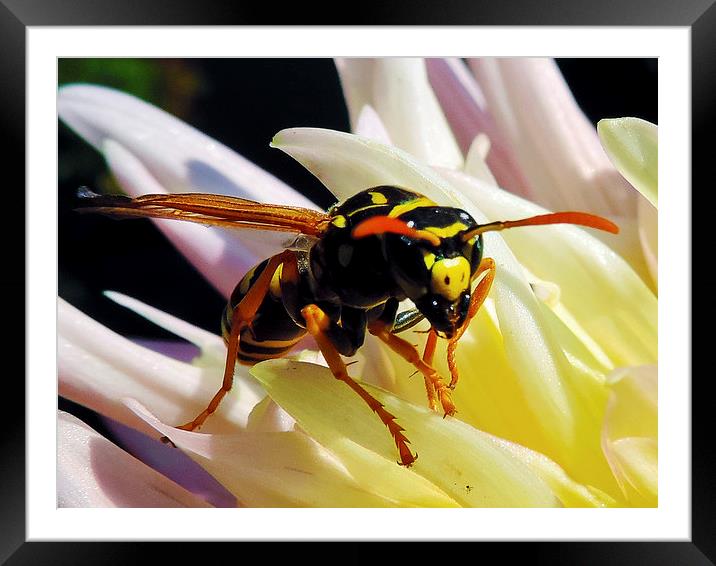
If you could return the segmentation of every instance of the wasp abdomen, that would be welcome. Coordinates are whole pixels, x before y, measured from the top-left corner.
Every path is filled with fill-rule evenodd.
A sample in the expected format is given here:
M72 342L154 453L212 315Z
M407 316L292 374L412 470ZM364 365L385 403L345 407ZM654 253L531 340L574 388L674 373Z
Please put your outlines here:
M282 301L280 285L282 266L278 267L272 279L269 291L264 298L249 326L241 331L239 340L238 361L246 365L252 365L264 360L278 358L287 354L306 333L305 329L295 323L286 310ZM235 308L256 281L268 264L267 259L249 271L236 286L224 310L221 322L223 339L228 343Z

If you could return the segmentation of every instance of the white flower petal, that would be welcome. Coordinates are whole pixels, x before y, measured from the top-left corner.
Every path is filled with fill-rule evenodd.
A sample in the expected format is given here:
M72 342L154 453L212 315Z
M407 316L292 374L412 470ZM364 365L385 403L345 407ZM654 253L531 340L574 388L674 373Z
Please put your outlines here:
M172 439L175 444L203 466L238 498L244 506L277 507L387 507L393 506L432 507L456 506L454 502L426 481L417 480L401 485L376 477L366 483L348 472L343 462L302 432L244 432L228 435L204 434L178 430L162 423L145 408L134 400L126 400L128 407L149 424Z
M58 346L59 394L123 423L146 432L152 432L118 401L123 397L131 396L140 400L168 422L179 425L190 420L202 411L219 387L223 376L223 363L208 355L201 367L180 362L137 345L111 331L60 299L58 305ZM206 421L204 428L209 431L232 431L245 426L253 406L264 397L263 391L242 365L236 368L234 387L221 404L216 414Z
M405 186L434 199L445 199L446 193L459 198L455 190L445 181L430 169L402 150L364 137L331 130L316 128L292 128L279 131L274 137L270 145L289 154L318 178L340 201L345 200L359 191L374 186L385 184Z
M349 114L352 130L356 131L360 114L365 106L372 104L372 79L375 60L371 58L335 58L334 60L338 73Z
M222 364L226 356L226 348L222 338L175 317L124 294L112 291L105 291L104 295L118 304L127 308L166 330L182 338L198 347L204 356L209 355L214 357L217 363Z
M115 141L136 156L162 187L169 192L203 192L234 195L259 201L310 207L315 206L303 196L222 144L167 113L130 95L109 88L91 85L69 85L61 88L58 97L58 111L60 118L102 153L105 140Z
M387 130L392 143L427 163L452 168L463 168L463 158L428 80L424 59L399 57L368 61L364 59L343 59L336 63L350 109L358 106L359 112L366 103L375 108Z
M644 199L641 199L638 206L638 232L644 258L648 267L650 275L654 285L658 287L658 210Z
M497 185L497 182L485 161L490 149L490 139L484 134L478 134L473 141L469 148L465 163L464 170L465 173L489 184Z
M461 169L463 165L463 158L434 93L429 83L424 59L415 58L387 58L377 60L374 66L373 91L373 103L386 126L393 143L428 164L450 168Z
M164 508L179 507L212 507L207 503L133 457L103 437L77 418L67 413L58 412L58 462L57 477L58 507L160 507Z
M583 210L598 214L614 214L631 216L635 214L636 194L612 165L601 146L595 129L580 110L554 61L546 58L485 58L469 60L469 63L486 98L489 111L514 150L521 170L526 175L535 191L529 198L551 210L566 209Z

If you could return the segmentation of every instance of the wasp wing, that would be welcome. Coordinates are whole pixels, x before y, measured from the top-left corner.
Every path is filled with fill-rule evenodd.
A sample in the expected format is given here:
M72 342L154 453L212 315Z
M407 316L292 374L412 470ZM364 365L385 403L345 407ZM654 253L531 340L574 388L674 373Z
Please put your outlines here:
M121 195L99 195L85 188L81 188L78 193L83 202L78 211L99 213L122 218L143 217L180 220L227 228L243 228L281 232L291 232L295 234L318 237L324 233L331 221L328 214L304 208L260 203L242 198L202 193L148 194L133 198Z

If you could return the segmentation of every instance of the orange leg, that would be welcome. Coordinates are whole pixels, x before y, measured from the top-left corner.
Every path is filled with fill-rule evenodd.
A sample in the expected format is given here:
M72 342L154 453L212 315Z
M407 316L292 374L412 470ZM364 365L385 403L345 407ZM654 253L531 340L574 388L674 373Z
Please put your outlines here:
M384 323L377 321L370 324L368 329L372 334L376 336L407 361L415 366L431 384L438 396L445 414L452 416L456 411L455 407L451 399L449 390L436 370L422 359L416 347L405 340L389 332ZM428 390L429 401L430 403L430 390Z
M447 348L447 361L451 376L451 380L448 388L454 389L459 379L459 375L455 357L458 342L468 327L470 322L478 312L485 300L489 292L495 276L495 264L493 259L489 258L484 258L481 262L475 275L475 279L485 272L485 275L479 282L472 294L467 317L463 324L453 337L449 340Z
M178 429L191 431L200 427L211 414L215 412L223 398L232 389L234 372L239 348L239 339L241 331L250 325L269 289L274 273L283 262L293 259L292 252L288 250L271 258L259 277L234 309L230 333L227 345L228 349L222 384L220 388L211 400L207 407L193 420L177 427Z
M432 366L438 337L436 332L431 328L428 335L422 359L427 365ZM437 398L435 388L432 381L428 377L424 377L429 408L432 410L437 410Z
M346 366L337 350L326 333L330 325L330 319L318 306L314 304L304 307L301 312L306 322L306 327L309 333L314 337L334 376L345 383L360 396L379 417L388 429L394 440L400 455L400 464L408 467L418 458L411 453L407 445L409 441L403 433L404 429L394 421L396 417L387 411L383 405L348 375Z

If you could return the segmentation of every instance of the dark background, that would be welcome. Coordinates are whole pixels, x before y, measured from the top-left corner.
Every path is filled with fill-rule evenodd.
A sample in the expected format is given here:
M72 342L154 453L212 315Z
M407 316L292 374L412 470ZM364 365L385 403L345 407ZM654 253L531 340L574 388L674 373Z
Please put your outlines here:
M333 199L318 181L291 158L267 145L274 134L285 127L310 126L349 131L349 122L338 78L332 59L63 59L59 61L59 83L90 82L114 87L136 95L172 113L230 147L327 208ZM104 190L117 190L101 156L61 123L59 130L59 296L120 334L150 338L169 338L173 337L101 295L104 289L117 290L218 334L218 323L225 301L147 221L116 222L108 218L74 213L77 187L86 185ZM635 116L657 123L657 59L621 59L562 59L557 62L581 107L594 123L605 117Z

